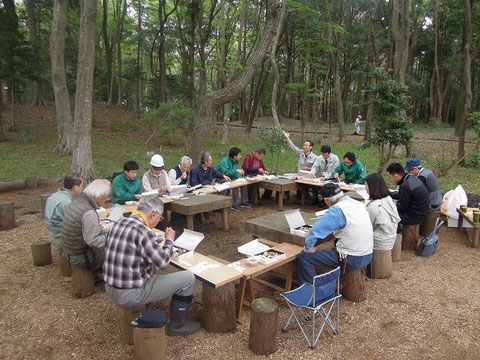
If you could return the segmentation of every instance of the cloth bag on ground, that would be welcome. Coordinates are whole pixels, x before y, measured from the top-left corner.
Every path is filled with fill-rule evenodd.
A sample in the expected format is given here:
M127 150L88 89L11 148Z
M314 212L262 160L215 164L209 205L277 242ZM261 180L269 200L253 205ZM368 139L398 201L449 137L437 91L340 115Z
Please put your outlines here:
M441 207L441 213L448 216L450 218L454 219L458 219L458 215L457 210L462 204L466 206L468 201L467 196L462 186L458 185L456 189L448 191L444 196L442 200Z
M437 218L434 230L427 236L421 240L415 251L417 255L421 256L428 257L432 255L436 252L438 245L439 237L438 233L440 228L444 222Z

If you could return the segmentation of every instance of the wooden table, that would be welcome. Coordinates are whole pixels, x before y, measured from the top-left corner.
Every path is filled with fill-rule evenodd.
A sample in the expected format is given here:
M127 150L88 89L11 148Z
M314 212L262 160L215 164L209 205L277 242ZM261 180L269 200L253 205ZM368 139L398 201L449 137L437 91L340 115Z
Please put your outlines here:
M349 195L350 196L355 199L360 201L364 201L364 198L356 192L360 188L357 186L348 184L348 185L339 184L339 186L343 191L350 192ZM328 183L317 179L298 179L295 181L299 184L320 187L322 187ZM304 206L305 204L305 192L306 191L302 190L301 201L301 205Z
M305 238L290 233L290 228L283 212L264 216L245 221L245 231L254 235L260 237L279 243L284 242L296 245L303 246L304 244ZM317 219L316 218L314 213L301 212L306 224L313 225Z
M282 292L291 290L292 281L294 269L294 263L303 248L289 243L283 243L279 244L261 239L259 241L268 245L273 249L281 251L285 253L286 257L282 259L267 265L262 264L252 265L248 264L247 258L243 258L239 262L241 266L247 268L243 272L243 276L240 283L238 299L238 307L237 320L242 319L243 309L245 302L245 295L247 289L248 291L250 300L250 304L255 298L252 281L253 280L257 281L278 291ZM287 265L287 271L285 284L284 288L274 285L262 280L254 279L261 275L285 265Z
M262 180L264 179L246 180L245 178L241 178L230 182L229 183L230 186L229 189L232 189L257 183L264 181ZM207 185L197 190L201 193L210 194L216 194L219 192L211 185Z
M169 204L169 210L176 213L184 215L187 217L187 228L193 231L194 223L194 215L216 210L221 209L222 211L223 228L228 231L228 214L227 209L231 206L233 202L232 198L214 194L208 194L200 196L189 194L174 202Z
M118 205L124 207L124 213L127 213L132 212L132 211L137 209L137 205L135 204L133 205ZM104 219L108 217L110 213L113 209L113 205L117 205L116 204L112 204L112 207L108 208L106 208L106 212L103 212L99 214L99 218L102 219ZM167 198L161 197L157 197L165 204L163 205L168 204L174 202L174 200Z
M465 213L461 212L460 209L457 209L457 213L459 214L458 221L458 230L462 229L463 220L467 221L469 224L473 226L473 238L471 242L470 243L471 246L477 248L479 247L480 237L480 223L475 223L473 222L473 218L469 216ZM477 208L468 208L467 211L476 210L480 210Z
M278 210L283 211L283 196L286 191L297 191L297 183L291 180L282 178L275 178L277 179L264 180L259 183L259 187L270 190L278 192ZM256 192L254 192L254 199L252 199L254 204L257 204Z

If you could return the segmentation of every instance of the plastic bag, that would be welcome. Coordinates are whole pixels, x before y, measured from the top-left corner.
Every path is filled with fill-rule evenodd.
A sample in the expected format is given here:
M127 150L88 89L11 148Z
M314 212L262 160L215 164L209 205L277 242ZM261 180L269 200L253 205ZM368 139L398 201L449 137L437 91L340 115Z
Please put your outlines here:
M454 219L458 219L458 215L457 210L462 204L466 206L468 201L467 196L462 186L458 185L456 189L448 191L444 196L441 205L441 212L446 215L450 218Z

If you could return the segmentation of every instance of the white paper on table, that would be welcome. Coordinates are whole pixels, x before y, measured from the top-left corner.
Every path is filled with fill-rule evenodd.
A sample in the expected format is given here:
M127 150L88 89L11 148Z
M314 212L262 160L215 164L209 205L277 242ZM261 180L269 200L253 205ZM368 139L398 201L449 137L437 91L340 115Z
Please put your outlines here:
M177 195L185 193L188 189L187 190L187 185L172 185L170 189L170 195Z
M275 175L265 175L265 177L264 175L265 179L270 180L277 178L277 176Z
M206 270L215 268L219 268L221 266L218 264L211 263L204 261L202 261L191 267L188 270L192 272L197 275Z
M142 192L141 195L143 197L156 197L160 194L159 193L158 189L157 189L150 191L146 192Z
M124 210L124 206L120 205L112 207L112 210L107 218L107 219L115 222L116 221L120 220L123 216Z
M204 234L202 233L187 229L184 229L184 231L181 236L177 238L173 245L178 248L180 248L189 251L194 251L195 249L198 245L204 238Z
M230 186L229 182L224 182L226 183L221 183L221 184L219 183L214 185L213 187L219 192L226 190L230 188Z
M227 264L227 266L241 273L243 273L244 270L246 270L246 268L241 266L239 262L237 261L238 262L234 262Z
M368 200L369 199L369 195L366 190L362 189L363 190L359 190L355 191L365 200Z
M300 175L302 178L309 179L314 179L315 177L315 173L313 171L309 170L300 170Z
M269 250L271 248L266 245L259 242L257 238L237 248L238 252L244 255L251 256L255 255L262 252Z

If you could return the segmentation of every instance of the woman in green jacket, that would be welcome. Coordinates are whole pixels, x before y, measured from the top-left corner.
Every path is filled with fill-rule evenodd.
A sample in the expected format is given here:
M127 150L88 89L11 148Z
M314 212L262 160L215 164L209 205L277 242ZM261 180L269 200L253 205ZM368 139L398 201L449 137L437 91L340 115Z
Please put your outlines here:
M332 172L332 176L337 178L343 173L345 173L345 183L364 184L367 174L364 165L358 160L356 158L355 154L351 152L348 152L344 154L343 160L337 168Z

